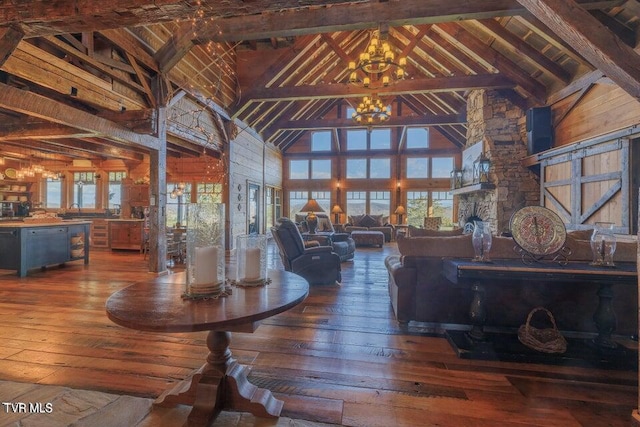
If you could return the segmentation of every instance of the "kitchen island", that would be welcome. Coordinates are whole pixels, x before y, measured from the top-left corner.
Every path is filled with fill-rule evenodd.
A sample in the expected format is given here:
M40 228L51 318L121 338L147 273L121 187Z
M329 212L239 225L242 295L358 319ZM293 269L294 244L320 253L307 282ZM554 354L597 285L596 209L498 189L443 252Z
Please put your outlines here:
M0 222L0 269L17 270L18 277L25 277L29 270L77 260L84 260L84 264L89 264L89 233L91 222L74 220L66 221L37 222L24 220L26 221L8 221Z

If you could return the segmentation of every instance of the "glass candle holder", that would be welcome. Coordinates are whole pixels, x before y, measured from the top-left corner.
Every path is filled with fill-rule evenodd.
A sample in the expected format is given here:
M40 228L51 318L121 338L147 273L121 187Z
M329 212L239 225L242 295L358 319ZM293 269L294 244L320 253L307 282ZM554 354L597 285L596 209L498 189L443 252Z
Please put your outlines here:
M236 280L240 285L249 286L255 286L264 284L267 278L267 236L259 234L249 234L247 235L239 235L236 239Z
M187 206L186 278L186 286L185 295L192 297L219 294L225 289L225 205L217 203L194 203Z
M613 231L614 224L609 222L596 222L590 241L593 258L592 265L603 266L607 266L611 267L615 265L613 261L613 257L616 249L616 238Z
M474 230L472 236L472 243L475 256L474 261L485 262L490 261L489 254L492 243L492 237L490 225L488 222L478 221L474 221Z

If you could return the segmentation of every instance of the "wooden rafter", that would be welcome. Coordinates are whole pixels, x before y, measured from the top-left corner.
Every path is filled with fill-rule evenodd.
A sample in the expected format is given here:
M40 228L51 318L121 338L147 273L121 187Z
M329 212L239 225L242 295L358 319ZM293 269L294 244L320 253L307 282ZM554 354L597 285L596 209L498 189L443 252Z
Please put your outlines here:
M580 54L633 97L640 100L640 57L634 49L625 44L610 30L575 2L570 0L517 0L526 8L566 41L572 44Z

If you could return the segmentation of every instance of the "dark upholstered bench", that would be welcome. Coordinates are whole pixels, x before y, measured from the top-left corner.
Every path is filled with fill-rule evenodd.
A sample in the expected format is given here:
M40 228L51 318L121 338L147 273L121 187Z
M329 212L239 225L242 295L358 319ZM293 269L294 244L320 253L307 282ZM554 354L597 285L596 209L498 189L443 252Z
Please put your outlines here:
M379 231L373 231L355 230L351 232L351 236L357 246L376 246L383 247L385 240L385 236L383 232Z

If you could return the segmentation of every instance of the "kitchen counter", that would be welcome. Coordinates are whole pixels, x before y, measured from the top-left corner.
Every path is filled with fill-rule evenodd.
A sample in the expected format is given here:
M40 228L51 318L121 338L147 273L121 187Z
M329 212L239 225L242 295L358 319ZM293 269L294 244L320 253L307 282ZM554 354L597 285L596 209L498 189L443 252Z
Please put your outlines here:
M49 222L31 221L7 221L0 223L0 264L0 269L17 270L18 277L25 277L30 269L44 268L50 265L59 264L77 260L84 260L84 265L89 263L89 232L91 221L73 221L53 221Z

